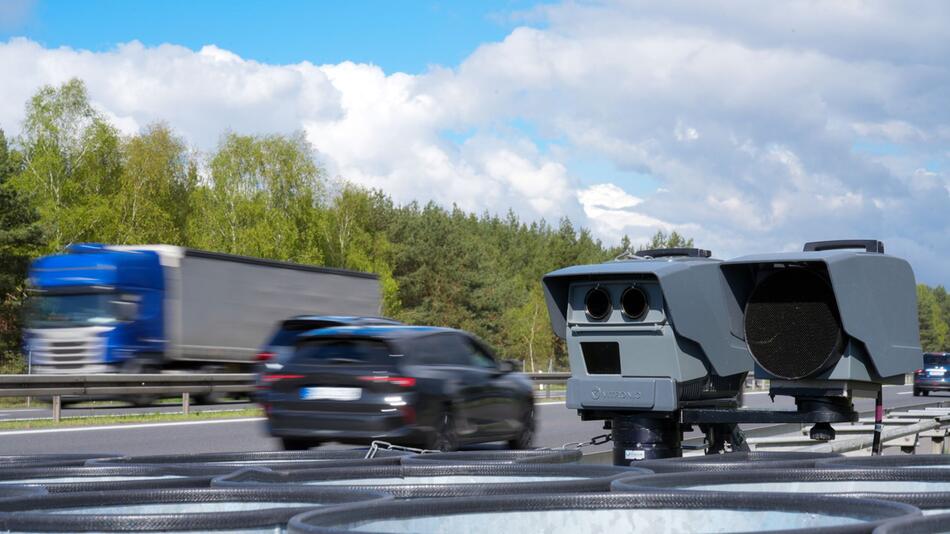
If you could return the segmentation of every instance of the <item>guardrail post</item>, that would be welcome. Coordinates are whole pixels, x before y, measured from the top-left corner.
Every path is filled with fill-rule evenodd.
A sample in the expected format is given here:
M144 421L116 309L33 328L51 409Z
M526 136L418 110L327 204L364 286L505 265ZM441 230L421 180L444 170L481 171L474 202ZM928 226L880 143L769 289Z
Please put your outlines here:
M931 437L931 450L932 454L942 454L944 447L945 438L941 435L935 435Z
M53 395L52 400L53 418L54 422L61 422L61 396L57 395Z
M190 414L190 392L182 392L182 402L183 412L186 416Z

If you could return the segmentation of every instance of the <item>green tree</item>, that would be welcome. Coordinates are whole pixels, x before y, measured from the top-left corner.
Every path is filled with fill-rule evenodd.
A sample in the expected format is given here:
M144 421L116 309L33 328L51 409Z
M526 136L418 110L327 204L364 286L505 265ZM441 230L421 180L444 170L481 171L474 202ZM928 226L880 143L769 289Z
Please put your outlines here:
M950 336L950 327L944 319L937 298L929 287L920 283L917 288L918 311L921 343L923 350L929 352L938 352L950 349L948 345L948 336Z
M195 194L196 217L189 226L189 241L200 247L223 252L319 264L322 260L320 244L323 188L321 171L313 160L312 149L300 133L291 136L273 135L260 137L232 134L225 136L216 152L211 155L209 165L211 184Z
M388 215L392 210L391 201L381 193L366 190L352 184L344 183L332 200L324 218L325 224L321 225L323 231L325 264L330 266L372 272L380 275L380 288L383 302L382 313L389 316L398 315L400 309L397 283L393 275L391 264L394 250L385 232Z
M665 248L689 248L694 246L694 242L692 238L686 238L674 231L667 235L663 230L658 230L652 237L649 243L639 246L638 251Z
M148 127L140 134L133 136L122 144L123 166L115 201L113 205L118 214L118 223L113 234L105 241L125 244L142 243L186 243L187 225L191 215L191 196L197 182L194 164L183 141L179 138L164 124L156 124Z
M948 327L950 330L950 295L942 285L937 285L932 291L939 307L941 312L941 317L943 321ZM950 342L950 333L948 333L948 342Z
M60 250L70 242L89 240L110 232L117 224L116 212L113 208L114 195L118 189L121 170L120 140L116 130L102 119L89 102L85 87L81 81L74 79L57 88L46 86L40 89L27 106L22 139L22 171L11 183L37 206L47 233L46 252Z
M508 356L524 362L523 368L529 372L535 372L540 369L548 369L554 350L554 342L556 338L552 334L546 305L540 284L536 282L522 305L510 307L505 315L505 332L509 339L506 345Z
M39 222L39 216L24 196L11 186L10 180L19 170L21 164L19 154L10 150L5 134L0 129L0 368L7 373L11 370L10 362L20 360L17 356L20 340L20 326L21 310L24 299L24 286L27 264L30 258L36 255L42 246L43 237Z

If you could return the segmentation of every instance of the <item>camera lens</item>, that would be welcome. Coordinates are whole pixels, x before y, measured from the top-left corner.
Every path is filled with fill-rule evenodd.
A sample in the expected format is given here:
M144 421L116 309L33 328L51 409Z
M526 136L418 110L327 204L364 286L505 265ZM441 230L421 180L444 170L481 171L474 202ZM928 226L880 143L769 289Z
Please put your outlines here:
M611 303L609 294L604 288L596 287L588 292L585 298L585 302L587 314L592 318L596 320L603 320L608 316L611 310Z
M645 293L640 289L636 287L629 287L623 293L621 299L621 307L625 316L633 320L640 320L645 316L649 309L648 299Z

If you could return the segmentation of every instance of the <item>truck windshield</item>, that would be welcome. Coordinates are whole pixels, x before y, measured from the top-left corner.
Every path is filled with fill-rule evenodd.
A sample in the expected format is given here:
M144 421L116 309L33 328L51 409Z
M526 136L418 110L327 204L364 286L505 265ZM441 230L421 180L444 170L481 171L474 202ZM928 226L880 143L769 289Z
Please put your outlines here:
M116 322L112 301L115 297L107 293L81 293L54 295L48 294L31 297L28 305L27 320L28 326L33 328L66 327L108 325Z

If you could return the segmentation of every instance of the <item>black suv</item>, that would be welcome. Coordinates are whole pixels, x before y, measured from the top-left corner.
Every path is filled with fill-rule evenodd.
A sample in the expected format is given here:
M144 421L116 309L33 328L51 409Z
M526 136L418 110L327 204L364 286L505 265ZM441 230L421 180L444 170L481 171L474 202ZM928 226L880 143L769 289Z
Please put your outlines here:
M312 447L326 441L362 444L383 440L400 445L452 451L462 445L506 440L511 448L530 448L535 428L532 384L525 375L515 372L513 362L498 361L482 341L467 332L442 328L410 326L325 327L299 337L296 351L280 370L261 376L265 387L262 395L271 434L282 439L284 448L294 450Z
M927 395L932 391L939 391L950 390L950 375L950 353L925 353L923 356L924 369L918 369L914 374L913 391L913 396Z

